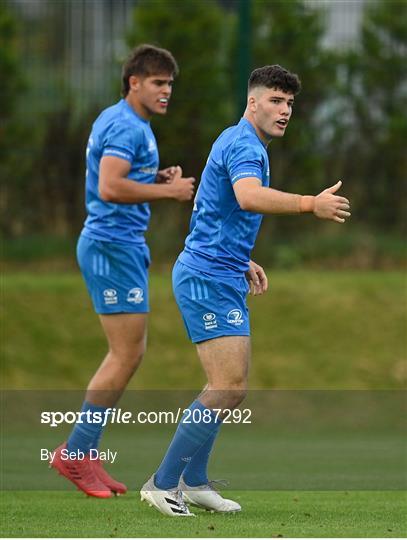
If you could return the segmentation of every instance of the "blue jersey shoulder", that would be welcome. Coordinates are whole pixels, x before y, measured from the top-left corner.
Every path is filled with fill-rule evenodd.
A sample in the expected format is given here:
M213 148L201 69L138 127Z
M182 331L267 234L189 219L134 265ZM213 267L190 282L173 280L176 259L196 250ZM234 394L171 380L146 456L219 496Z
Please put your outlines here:
M91 136L91 147L93 147L102 155L110 155L117 156L132 162L136 156L138 148L145 142L146 135L146 131L150 131L148 124L144 122L131 111L130 112L124 101L120 101L119 103L110 107L102 112L96 120L93 125Z
M94 122L87 146L86 205L88 216L85 222L84 234L89 237L100 240L124 242L140 242L143 234L147 229L150 217L149 203L129 204L113 203L102 200L99 194L99 168L102 157L111 156L126 160L131 164L127 177L131 180L144 183L151 183L155 180L158 169L159 159L156 141L149 122L139 116L135 112L125 100L121 100L116 104L104 110Z
M243 119L238 124L224 131L214 143L210 157L216 162L224 166L232 184L242 177L256 177L263 181L268 182L267 178L268 174L264 174L266 166L266 173L268 173L268 157L265 145L259 139L252 125L247 120Z

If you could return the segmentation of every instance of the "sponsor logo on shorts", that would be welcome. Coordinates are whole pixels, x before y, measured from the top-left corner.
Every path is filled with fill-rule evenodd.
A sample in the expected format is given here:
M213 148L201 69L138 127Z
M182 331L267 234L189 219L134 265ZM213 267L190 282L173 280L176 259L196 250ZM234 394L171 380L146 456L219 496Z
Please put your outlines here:
M136 287L128 291L127 300L127 302L138 304L142 303L144 300L144 293L142 288Z
M106 305L111 305L116 304L118 303L118 299L117 292L115 289L106 289L103 291L104 301Z
M204 314L202 318L203 318L205 327L205 330L209 330L213 328L217 328L217 322L215 313L209 312L205 314Z
M242 311L239 309L231 309L227 315L227 323L237 326L240 326L244 321L243 317L242 316Z

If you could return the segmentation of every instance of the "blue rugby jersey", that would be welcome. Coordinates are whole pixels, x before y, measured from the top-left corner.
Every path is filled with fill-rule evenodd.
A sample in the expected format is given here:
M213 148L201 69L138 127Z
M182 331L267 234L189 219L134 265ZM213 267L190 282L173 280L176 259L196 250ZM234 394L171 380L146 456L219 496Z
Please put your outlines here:
M186 239L185 248L178 258L182 263L192 268L215 275L240 277L249 267L250 254L255 242L262 219L262 214L244 211L239 207L232 185L239 179L246 177L255 177L260 179L263 186L269 186L269 162L265 144L261 141L251 123L243 117L238 124L227 129L216 140L209 155L196 196L190 226L190 233Z
M156 141L149 122L138 115L123 98L116 104L104 110L94 122L88 143L86 154L87 169L86 174L86 206L88 214L82 234L87 237L98 240L127 243L145 243L143 234L147 229L150 217L150 208L148 203L126 204L107 202L101 199L99 192L99 169L100 161L103 156L115 156L128 161L132 165L127 178L144 183L154 183L158 169L159 159Z

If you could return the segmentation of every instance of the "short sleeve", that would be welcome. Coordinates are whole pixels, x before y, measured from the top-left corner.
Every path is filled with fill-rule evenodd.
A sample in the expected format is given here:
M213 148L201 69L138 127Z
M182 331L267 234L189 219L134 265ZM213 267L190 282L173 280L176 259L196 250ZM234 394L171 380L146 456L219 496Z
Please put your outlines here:
M245 177L254 177L259 178L262 182L263 174L263 157L261 152L257 147L252 145L246 141L246 145L243 139L233 146L228 155L226 161L226 167L231 183L233 184L238 180Z
M132 163L136 155L138 147L142 144L143 132L133 125L121 122L113 124L111 128L107 132L104 140L102 156L112 156L124 159Z

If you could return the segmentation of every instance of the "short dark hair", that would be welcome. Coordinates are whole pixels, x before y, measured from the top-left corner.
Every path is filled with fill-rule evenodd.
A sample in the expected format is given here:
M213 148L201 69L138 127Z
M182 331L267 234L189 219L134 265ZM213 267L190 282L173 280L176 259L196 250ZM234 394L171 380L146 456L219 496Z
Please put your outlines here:
M248 89L249 91L256 87L263 86L269 88L275 88L287 93L295 95L299 93L301 89L301 82L297 74L291 73L286 69L277 64L275 65L269 65L256 69L251 73L248 84Z
M178 74L179 70L176 60L168 50L147 44L141 44L132 50L122 68L122 95L126 97L130 89L129 78L133 75L138 75L144 77L160 74L167 74L175 76Z

